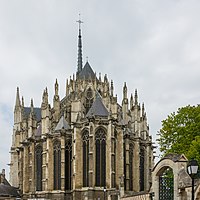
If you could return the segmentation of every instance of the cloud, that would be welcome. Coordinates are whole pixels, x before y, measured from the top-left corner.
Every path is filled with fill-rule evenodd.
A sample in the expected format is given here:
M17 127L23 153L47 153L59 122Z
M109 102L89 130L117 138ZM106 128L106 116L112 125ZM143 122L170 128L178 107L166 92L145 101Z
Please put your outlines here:
M115 92L118 96L119 103L121 103L122 89L124 82L127 82L129 97L137 87L140 102L144 102L150 127L151 135L155 136L161 125L161 121L167 117L167 115L181 107L190 104L198 104L200 98L199 89L200 59L199 55L200 49L200 29L198 25L200 2L196 0L192 1L182 0L154 1L142 0L108 1L104 0L100 1L79 0L71 1L62 0L58 1L52 0L35 1L17 0L19 1L1 0L0 5L0 94L0 120L2 141L0 145L0 168L4 168L8 162L10 143L12 135L13 111L17 86L20 86L20 96L24 96L26 106L30 106L30 99L33 98L35 107L40 107L43 89L48 86L50 100L52 103L55 79L58 78L60 89L60 97L64 96L66 79L76 72L77 58L77 21L79 11L84 22L82 26L83 46L83 58L89 57L90 64L97 73L108 74L109 79L113 79Z

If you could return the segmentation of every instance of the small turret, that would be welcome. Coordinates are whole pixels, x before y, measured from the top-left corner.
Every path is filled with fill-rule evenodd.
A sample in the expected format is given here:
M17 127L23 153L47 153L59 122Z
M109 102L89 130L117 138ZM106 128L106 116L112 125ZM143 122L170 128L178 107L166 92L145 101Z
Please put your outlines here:
M101 73L99 73L99 82L101 82Z
M132 109L133 105L133 96L131 92L130 103L130 109Z
M21 122L22 118L22 114L21 105L19 91L19 87L17 87L16 99L14 111L14 123L16 124Z
M111 79L111 90L110 88L111 92L111 96L113 96L114 87L113 86L113 81Z
M16 99L15 108L22 106L21 105L19 93L19 87L17 87Z
M66 96L70 95L69 94L69 90L68 80L68 78L66 81Z
M33 99L31 99L31 114L35 113L34 112Z
M55 112L54 113L54 117L55 121L58 121L59 117L60 109L60 101L58 93L59 87L57 80L56 78L55 87L55 93L53 103L53 107Z
M124 83L123 92L123 99L127 99L127 89L126 82Z
M137 88L135 91L135 105L138 105L138 99Z

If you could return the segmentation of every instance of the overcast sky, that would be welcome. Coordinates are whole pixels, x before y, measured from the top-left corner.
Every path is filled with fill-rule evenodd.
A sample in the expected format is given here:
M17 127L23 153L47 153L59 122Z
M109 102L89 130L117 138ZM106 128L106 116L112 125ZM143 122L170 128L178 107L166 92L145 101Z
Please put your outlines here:
M125 81L127 84L129 97L137 88L140 103L144 102L151 133L155 141L156 132L161 128L161 122L169 114L181 107L188 105L195 105L199 103L200 95L200 0L169 0L165 1L159 0L73 0L0 0L0 170L5 167L8 175L8 169L7 165L10 161L9 151L11 146L13 115L17 85L20 89L20 96L24 96L26 106L30 106L30 99L34 98L34 107L40 107L44 88L48 87L50 102L53 100L55 79L58 79L60 89L59 93L61 98L65 95L65 80L76 72L77 64L77 44L78 26L77 21L79 12L84 22L82 26L83 50L84 64L87 56L90 64L96 73L107 74L109 79L114 81L114 93L118 95L118 102L121 103L122 89Z

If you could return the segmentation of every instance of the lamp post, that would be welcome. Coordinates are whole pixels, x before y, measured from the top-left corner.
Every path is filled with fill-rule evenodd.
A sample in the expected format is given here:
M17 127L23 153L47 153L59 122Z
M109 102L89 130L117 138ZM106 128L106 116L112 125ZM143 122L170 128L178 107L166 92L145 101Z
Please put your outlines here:
M198 170L198 164L196 160L193 159L189 161L187 167L187 171L190 176L192 179L192 200L194 200L194 183L195 175L197 174Z

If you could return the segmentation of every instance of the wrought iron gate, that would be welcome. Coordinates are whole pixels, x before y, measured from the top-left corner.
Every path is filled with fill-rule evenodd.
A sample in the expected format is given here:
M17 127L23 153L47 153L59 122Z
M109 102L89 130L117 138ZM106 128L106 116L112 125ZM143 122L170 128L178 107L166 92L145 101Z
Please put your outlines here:
M159 178L159 200L174 200L174 184L173 177L169 177L161 176Z

